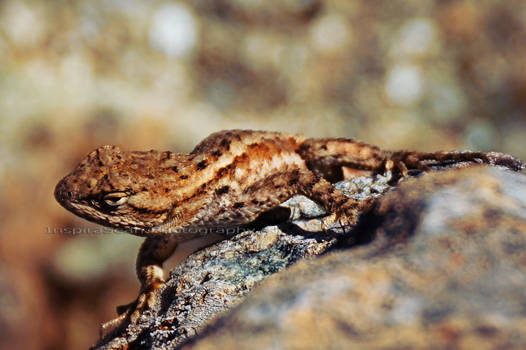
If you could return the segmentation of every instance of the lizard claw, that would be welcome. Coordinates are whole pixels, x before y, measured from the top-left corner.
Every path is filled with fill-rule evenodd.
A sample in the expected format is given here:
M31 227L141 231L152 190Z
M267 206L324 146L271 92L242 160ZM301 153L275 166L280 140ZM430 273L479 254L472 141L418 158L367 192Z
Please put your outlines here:
M400 173L403 178L407 177L412 174L416 171L417 173L429 171L430 169L429 165L425 163L425 159L420 159L416 156L411 154L403 154L395 159L389 160L385 163L384 170L384 174L387 174L393 171Z
M154 289L141 292L137 298L135 307L128 309L130 321L131 323L136 324L139 319L145 311L152 309L157 299L155 292L159 287L158 286Z
M331 214L322 218L321 221L321 228L324 233L327 233L334 225L334 224L337 220L337 215L334 213Z
M108 336L113 333L117 330L123 328L129 324L128 314L124 313L115 318L100 325L99 334L100 339L106 338Z

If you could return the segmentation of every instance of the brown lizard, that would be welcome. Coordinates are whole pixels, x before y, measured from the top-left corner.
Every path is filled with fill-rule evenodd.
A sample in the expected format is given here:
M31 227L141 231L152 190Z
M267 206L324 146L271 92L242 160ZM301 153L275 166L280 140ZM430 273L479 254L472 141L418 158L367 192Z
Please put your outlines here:
M302 194L318 203L333 214L332 218L349 225L355 225L359 213L371 205L371 201L358 201L347 197L330 184L342 178L342 167L374 173L391 172L401 178L409 174L435 168L481 163L503 166L519 172L525 167L522 162L506 154L463 151L427 153L406 151L389 151L354 140L337 138L315 139L275 132L233 130L215 133L206 138L189 154L154 151L123 151L115 146L103 146L93 151L68 175L57 184L55 194L57 201L71 212L90 221L147 237L138 254L136 269L141 288L138 298L131 304L118 308L119 317L103 325L103 329L111 329L129 322L136 322L144 310L150 308L155 301L155 292L164 282L162 265L180 242L195 238L207 232L190 228L216 228L247 224L255 220L258 216L297 194Z

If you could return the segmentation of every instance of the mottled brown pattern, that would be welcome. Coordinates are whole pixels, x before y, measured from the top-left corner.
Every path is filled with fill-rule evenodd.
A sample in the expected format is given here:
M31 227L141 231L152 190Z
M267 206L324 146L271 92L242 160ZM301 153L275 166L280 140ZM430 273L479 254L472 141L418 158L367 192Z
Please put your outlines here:
M141 292L135 302L119 309L122 316L104 325L109 329L129 321L136 322L142 311L150 307L154 301L152 292L164 282L162 264L172 253L179 242L207 234L207 230L189 230L196 228L217 228L248 224L259 215L297 194L302 194L317 202L334 215L330 217L348 225L356 224L359 213L367 208L371 202L351 199L332 187L331 182L343 179L342 167L346 167L346 175L357 169L377 173L392 172L395 179L417 172L449 166L460 167L475 163L484 163L504 166L514 170L524 169L523 164L512 157L498 153L460 152L446 152L428 153L382 150L377 147L348 139L308 139L302 136L271 132L243 130L232 130L214 133L201 142L190 154L154 151L123 151L115 146L103 146L92 152L67 176L58 183L55 190L56 200L67 209L85 219L147 237L138 255L137 272L141 285Z

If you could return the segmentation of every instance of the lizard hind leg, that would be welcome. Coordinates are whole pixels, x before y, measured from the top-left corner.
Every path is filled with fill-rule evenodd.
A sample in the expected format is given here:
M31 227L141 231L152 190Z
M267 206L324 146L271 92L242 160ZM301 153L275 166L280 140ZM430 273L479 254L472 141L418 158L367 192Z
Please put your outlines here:
M343 180L343 167L354 170L360 170L376 172L381 172L385 170L385 162L391 153L374 146L358 141L350 139L338 138L329 138L327 139L309 139L302 143L300 147L297 151L306 162L308 168L316 174L326 179L332 183Z
M330 182L308 170L300 172L297 185L297 189L298 193L302 194L316 202L326 209L331 215L324 219L324 226L330 226L334 223L338 223L342 226L353 226L357 223L359 215L364 211L368 210L372 205L374 199L370 198L359 200L348 197L332 186Z

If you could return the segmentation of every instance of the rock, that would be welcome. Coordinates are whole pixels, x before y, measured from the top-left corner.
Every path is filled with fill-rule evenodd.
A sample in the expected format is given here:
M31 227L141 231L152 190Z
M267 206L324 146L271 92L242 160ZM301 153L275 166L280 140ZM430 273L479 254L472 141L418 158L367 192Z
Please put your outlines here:
M376 209L364 217L358 233L370 236L372 243L351 249L343 249L318 259L304 260L263 282L243 304L217 320L182 349L269 349L325 349L362 348L373 349L432 348L489 349L504 348L517 349L526 347L526 176L495 168L477 168L428 174L406 182L380 200Z
M239 303L254 287L257 282L283 269L299 259L321 254L335 243L335 239L325 238L307 238L297 235L286 234L273 225L258 232L246 231L228 240L224 240L194 254L173 270L165 286L160 292L161 300L152 311L145 314L138 325L130 325L123 335L110 340L104 340L96 349L114 349L127 344L144 348L163 349L177 344L189 337L195 336L198 330L215 316Z
M180 346L185 349L350 348L498 348L524 348L526 344L526 180L523 175L496 168L477 167L432 173L405 182L379 199L376 208L363 216L359 225L350 232L338 235L309 234L296 225L288 224L267 227L257 232L248 231L195 253L173 271L165 288L161 290L162 302L137 325L128 327L125 333L101 343L97 349L110 349L122 347L159 349ZM376 180L376 196L388 189L387 185L379 188ZM313 257L331 251L325 257Z

